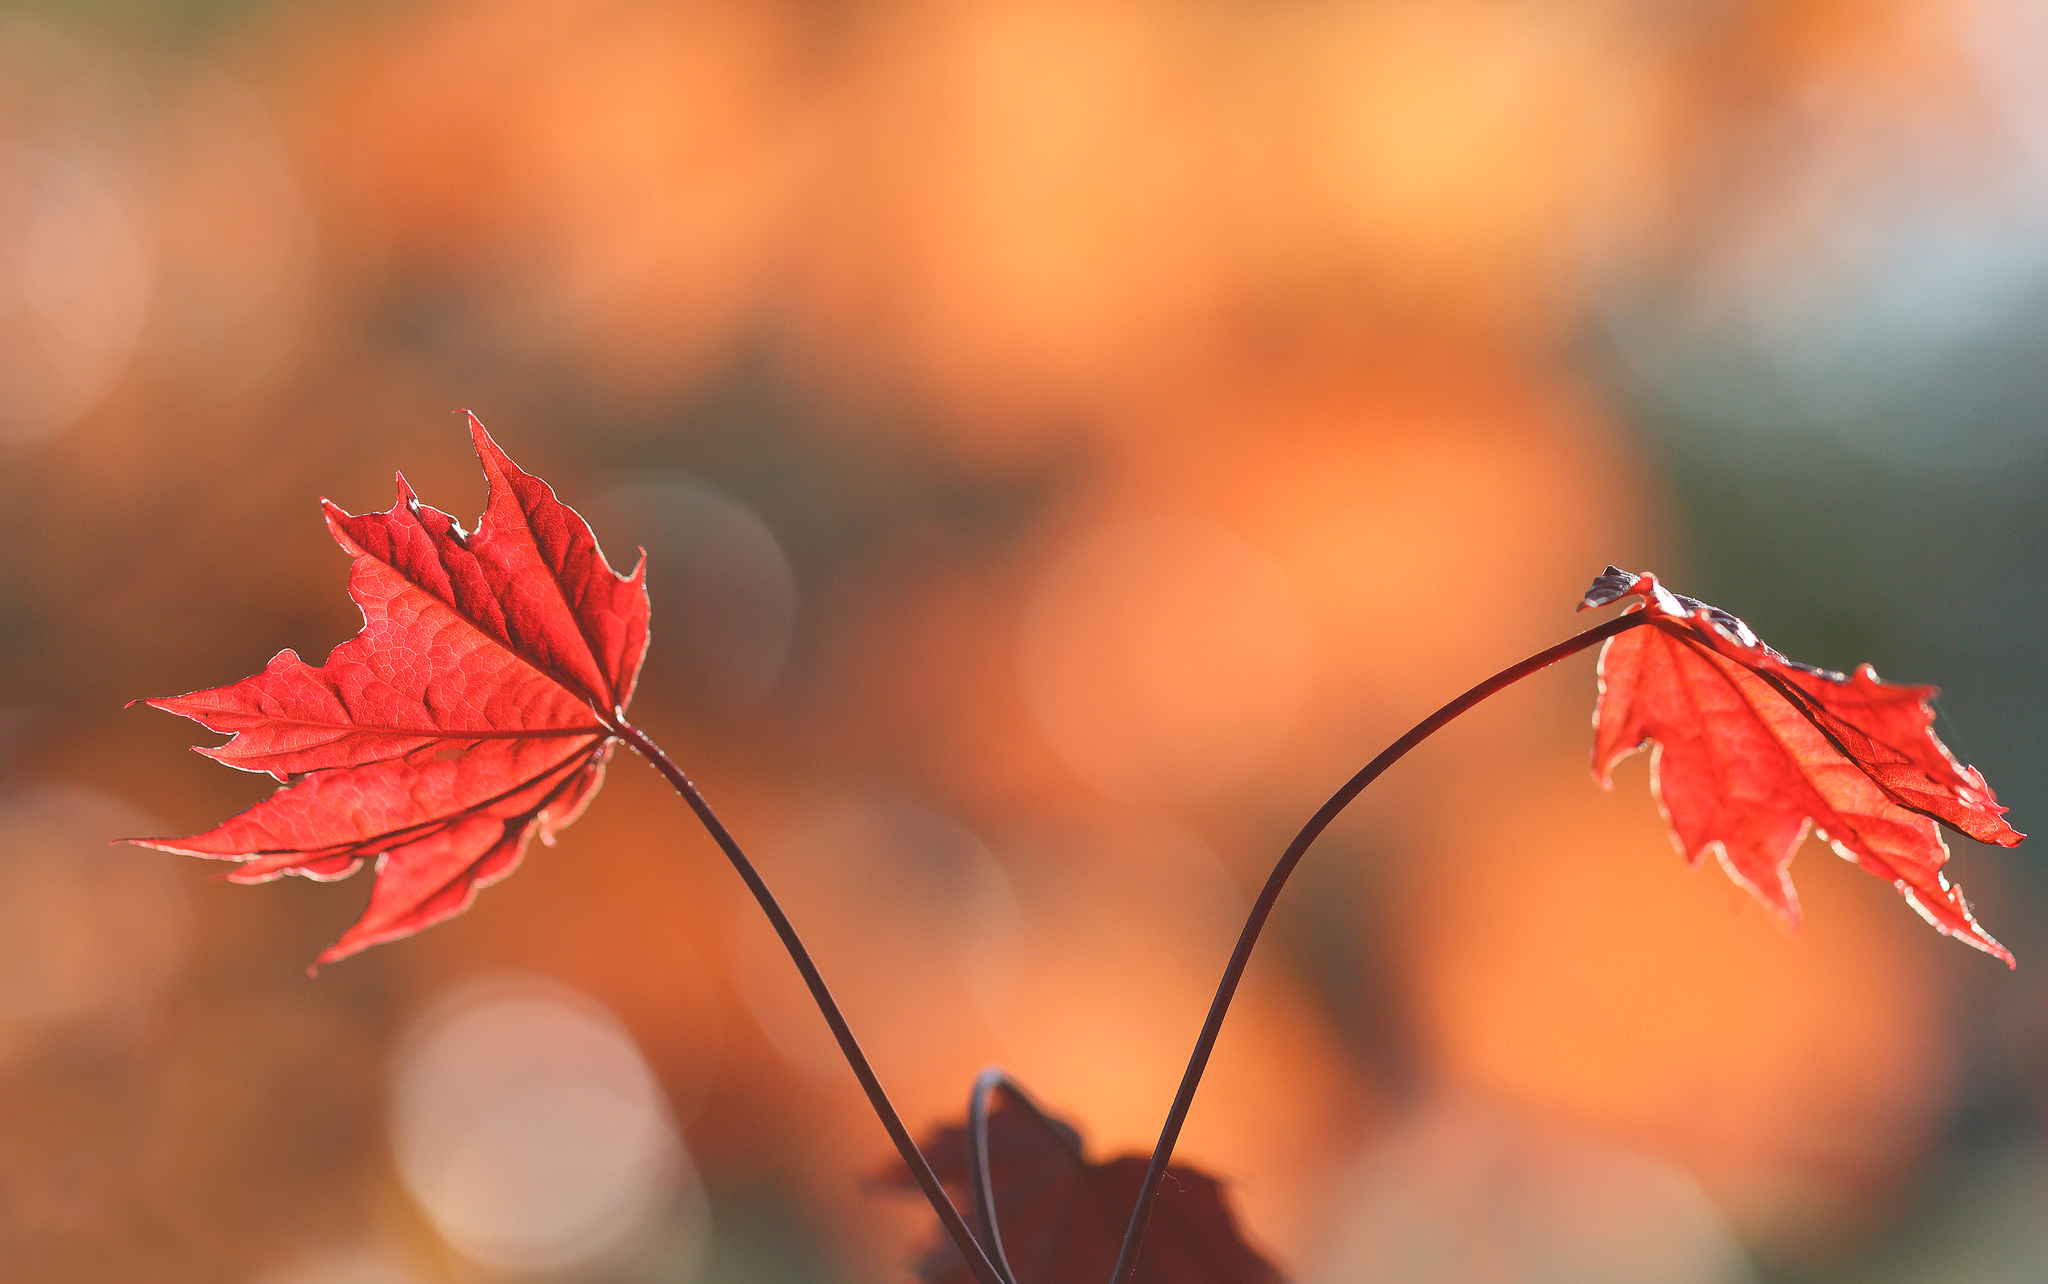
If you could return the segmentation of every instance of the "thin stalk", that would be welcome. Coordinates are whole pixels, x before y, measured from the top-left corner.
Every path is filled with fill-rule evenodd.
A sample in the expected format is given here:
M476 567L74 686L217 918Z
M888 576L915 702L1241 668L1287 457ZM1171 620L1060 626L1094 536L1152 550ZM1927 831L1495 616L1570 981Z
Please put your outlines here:
M1250 956L1287 880L1314 841L1369 784L1427 738L1466 711L1514 683L1558 661L1650 620L1649 612L1637 611L1617 617L1523 660L1476 685L1423 720L1379 754L1331 796L1297 834L1276 863L1249 914L1220 981L1155 1148L1123 1241L1110 1284L1130 1284L1156 1195L1221 1028Z
M613 722L611 731L659 770L685 800L744 881L785 946L873 1108L950 1237L981 1284L1009 1284L990 1261L913 1140L881 1084L798 933L751 861L687 775L643 732L620 719Z
M1016 1284L1015 1273L1007 1259L999 1228L991 1168L989 1129L989 1103L994 1093L1001 1088L1027 1104L1031 1104L1000 1067L988 1067L978 1075L972 1089L968 1112L967 1149L971 1187L982 1239L995 1267L1009 1284Z

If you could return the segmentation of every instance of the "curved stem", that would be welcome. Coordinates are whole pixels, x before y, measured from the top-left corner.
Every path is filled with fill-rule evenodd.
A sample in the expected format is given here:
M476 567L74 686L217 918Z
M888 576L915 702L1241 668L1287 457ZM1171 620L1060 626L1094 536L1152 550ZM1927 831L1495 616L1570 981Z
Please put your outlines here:
M992 1265L903 1124L797 932L762 877L688 776L640 730L622 721L614 721L612 731L662 773L686 801L744 881L785 946L879 1119L950 1237L980 1284L1010 1284Z
M1650 620L1647 611L1621 615L1534 655L1486 679L1436 711L1390 745L1341 787L1305 824L1276 863L1249 914L1219 984L1160 1135L1123 1240L1111 1284L1130 1284L1154 1199L1248 960L1287 880L1314 841L1361 791L1430 735L1488 697L1551 664Z
M1047 1114L1034 1097L1000 1067L990 1066L979 1072L970 1097L966 1138L968 1168L982 1234L997 1267L1012 1284L1018 1280L1002 1243L993 1184L990 1127L994 1116L989 1106L998 1090L1065 1153L1078 1172L1088 1168L1078 1135L1071 1127Z
M1028 1101L1000 1067L988 1067L978 1075L971 1092L967 1124L967 1152L970 1180L982 1240L997 1271L1011 1284L1015 1284L1015 1274L1007 1259L998 1223L989 1150L989 1102L995 1091L1001 1088L1020 1100Z

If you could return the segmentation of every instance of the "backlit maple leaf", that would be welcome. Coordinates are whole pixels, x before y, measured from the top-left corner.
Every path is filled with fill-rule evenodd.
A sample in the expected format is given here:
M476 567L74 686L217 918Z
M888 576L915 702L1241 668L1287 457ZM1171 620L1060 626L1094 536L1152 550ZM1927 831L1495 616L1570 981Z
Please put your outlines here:
M471 415L469 425L490 486L486 510L474 533L418 500L401 473L397 501L389 512L352 515L323 500L328 526L353 561L348 592L364 613L364 629L314 668L286 649L255 676L225 687L145 701L233 737L201 753L240 769L270 773L288 785L213 830L189 838L135 840L160 849L240 862L228 879L258 883L290 872L321 880L342 879L373 858L376 872L368 909L318 961L329 962L452 916L467 908L477 889L510 874L536 832L546 841L578 815L597 789L645 654L649 608L642 563L627 577L611 570L583 518L557 500L548 485L517 468Z
M1077 1130L1046 1113L1007 1083L986 1119L990 1181L1003 1253L1019 1284L1064 1284L1108 1279L1149 1161L1133 1154L1098 1163L1086 1160ZM1178 1164L1168 1169L1138 1264L1135 1284L1282 1284L1278 1269L1242 1239L1216 1179ZM949 1126L921 1146L942 1183L964 1192L970 1185L968 1134L965 1126ZM940 1241L917 1268L927 1284L973 1284L973 1275L951 1242ZM909 1173L898 1163L879 1176L885 1184L911 1190Z
M1652 577L1609 568L1590 587L1580 610L1635 596L1650 622L1607 640L1600 655L1594 772L1608 786L1615 762L1654 741L1652 787L1681 852L1695 865L1711 849L1729 875L1790 924L1800 912L1787 867L1810 826L1839 853L1894 886L1934 927L2013 964L2012 955L1977 925L1960 892L1941 872L1950 855L1936 821L1978 840L2009 847L2021 842L1979 771L1959 764L1932 730L1934 688L1881 682L1867 663L1848 676L1788 661L1728 612L1668 592Z

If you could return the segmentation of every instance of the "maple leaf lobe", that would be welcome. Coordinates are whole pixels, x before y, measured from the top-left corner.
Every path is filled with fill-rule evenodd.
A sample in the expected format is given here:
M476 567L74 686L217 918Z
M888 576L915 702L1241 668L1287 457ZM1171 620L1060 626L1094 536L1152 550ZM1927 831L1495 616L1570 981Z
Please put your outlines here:
M237 862L230 881L261 882L290 873L322 880L345 878L369 859L377 862L369 907L319 962L409 934L467 909L477 889L509 875L536 833L545 841L576 818L597 789L646 653L648 617L644 558L628 576L612 571L583 519L507 458L472 414L468 424L490 488L485 512L473 532L420 501L400 474L397 500L387 513L351 514L322 499L329 530L352 559L348 591L362 612L364 627L316 668L286 649L252 677L224 687L144 701L231 736L227 743L199 751L232 767L271 774L285 786L213 830L186 838L134 840L148 846Z
M2007 847L2021 842L1979 771L1959 763L1933 732L1932 687L1883 682L1867 663L1848 675L1792 662L1761 642L1742 620L1722 610L1669 592L1653 577L1609 567L1591 585L1579 609L1610 605L1633 596L1647 623L1608 639L1600 654L1593 769L1605 787L1618 760L1653 745L1651 786L1677 846L1692 865L1712 851L1726 872L1790 925L1800 910L1788 871L1792 855L1812 828L1839 854L1889 883L1934 927L2012 964L2012 955L1978 926L1960 892L1942 873L1950 854L1937 825Z

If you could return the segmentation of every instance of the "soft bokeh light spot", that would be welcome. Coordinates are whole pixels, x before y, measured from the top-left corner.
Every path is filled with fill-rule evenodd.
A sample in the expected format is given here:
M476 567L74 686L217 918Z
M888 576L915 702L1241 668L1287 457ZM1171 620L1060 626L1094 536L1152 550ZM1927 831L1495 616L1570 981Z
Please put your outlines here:
M1427 1106L1375 1143L1339 1195L1340 1227L1311 1284L1755 1284L1756 1278L1718 1213L1695 1182L1676 1167L1498 1109L1452 1099Z
M622 484L601 496L591 512L614 546L626 551L636 544L648 551L648 588L660 614L651 635L650 679L658 684L680 683L692 698L723 714L749 712L770 694L789 657L796 633L800 599L794 572L773 532L753 509L720 489L686 475L648 476ZM632 560L623 552L616 558L622 568Z
M1118 521L1085 534L1057 557L1034 591L1020 638L1025 689L1040 727L1060 757L1081 778L1112 797L1182 801L1242 783L1270 760L1293 728L1306 683L1312 640L1293 587L1275 562L1226 529L1184 518L1152 517Z
M995 0L974 5L879 5L857 29L860 48L838 106L847 136L821 166L819 216L805 220L798 297L814 346L840 371L876 369L938 391L965 413L1099 381L1120 361L1137 359L1214 306L1213 201L1202 185L1203 143L1202 54L1214 34L1193 10L1147 0L1018 3Z
M1306 70L1289 88L1306 97L1299 120L1314 149L1314 199L1284 214L1293 227L1315 227L1328 211L1339 246L1322 247L1366 263L1377 287L1411 308L1511 322L1549 324L1558 301L1556 267L1571 220L1596 218L1616 197L1609 189L1638 165L1640 121L1653 105L1628 78L1639 53L1622 24L1603 21L1597 5L1570 10L1445 0L1425 5L1310 5L1291 14L1289 62ZM1615 111L1617 99L1631 102L1628 113Z
M174 975L185 954L190 915L179 873L169 862L106 846L110 835L152 833L155 821L107 795L76 788L54 788L0 796L0 1060L11 1035L30 1023L63 1021L137 1011Z
M1433 843L1427 891L1409 933L1419 1027L1447 1078L1651 1146L1681 1159L1723 1198L1728 1215L1747 1233L1810 1246L1840 1232L1869 1190L1889 1182L1927 1134L1952 1070L1937 1030L1931 958L1948 944L1896 909L1895 894L1809 840L1794 864L1806 910L1800 931L1788 934L1708 864L1691 871L1674 851L1635 765L1619 767L1612 795L1583 784L1583 767L1572 761L1515 786L1497 779L1489 800L1468 800Z
M1016 909L1007 874L982 839L956 817L916 801L872 795L844 795L797 806L787 827L760 845L762 865L834 987L836 997L866 1038L918 1064L909 1073L940 1079L949 1063L970 1075L977 1056L986 1056L987 1036L973 1020L969 977L1005 973L1014 963ZM776 937L757 921L734 926L730 944L741 1000L772 1044L795 1068L823 1083L844 1084L847 1071L841 1053Z
M255 1284L426 1284L420 1274L405 1268L383 1254L365 1250L338 1250L306 1255L260 1277Z
M0 439L23 444L68 426L107 391L132 353L151 297L155 251L134 200L130 179L114 156L84 140L44 143L0 139Z
M460 991L424 1017L403 1046L394 1067L391 1136L401 1173L414 1197L446 1240L466 1257L488 1266L529 1271L558 1270L603 1259L669 1215L688 1224L700 1242L709 1229L701 1191L652 1075L628 1034L609 1013L569 989L529 978L505 978Z

